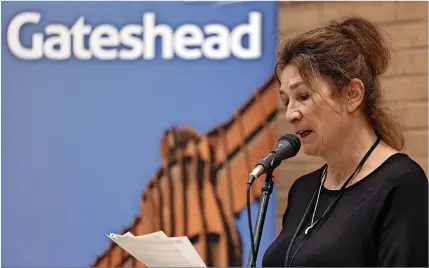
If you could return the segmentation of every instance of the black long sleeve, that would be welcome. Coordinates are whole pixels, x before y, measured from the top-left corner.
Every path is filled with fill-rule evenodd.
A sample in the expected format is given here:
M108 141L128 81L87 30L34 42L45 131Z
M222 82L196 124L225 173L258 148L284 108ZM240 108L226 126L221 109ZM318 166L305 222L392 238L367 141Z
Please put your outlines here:
M428 267L428 184L419 170L414 169L406 172L394 179L381 200L376 222L375 235L377 241L378 255L378 266L388 267L397 266L408 266Z
M358 182L348 187L327 218L308 239L303 240L305 228L309 226L311 216L306 219L291 248L290 254L293 258L291 266L327 266L331 267L346 266L363 267L390 266L411 266L428 267L428 181L426 175L419 165L406 155L398 153L392 156L373 172ZM316 188L318 187L323 167L296 180L291 187L288 206L283 217L282 230L264 254L262 266L267 267L284 267L286 251ZM322 188L319 203L315 218L318 218L338 192Z

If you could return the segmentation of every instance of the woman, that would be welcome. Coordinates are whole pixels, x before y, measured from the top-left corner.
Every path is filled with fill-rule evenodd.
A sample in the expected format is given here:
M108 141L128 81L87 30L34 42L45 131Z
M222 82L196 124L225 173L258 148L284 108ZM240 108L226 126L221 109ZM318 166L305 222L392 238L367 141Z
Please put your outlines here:
M389 118L380 107L380 87L378 76L384 73L388 67L390 54L378 29L366 19L353 17L316 28L286 41L279 54L276 72L280 85L280 95L286 107L286 118L293 126L301 141L301 149L305 154L320 157L327 163L321 168L296 180L289 191L288 206L284 214L281 232L264 254L262 265L270 267L279 266L428 266L428 180L422 168L407 155L399 152L403 148L404 138L399 125Z

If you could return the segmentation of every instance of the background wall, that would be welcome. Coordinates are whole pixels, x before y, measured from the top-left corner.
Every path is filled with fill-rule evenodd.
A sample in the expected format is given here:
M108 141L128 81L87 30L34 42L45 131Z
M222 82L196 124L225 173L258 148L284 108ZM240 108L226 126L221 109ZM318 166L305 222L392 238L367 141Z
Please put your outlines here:
M367 18L378 24L388 33L392 48L392 60L390 68L382 78L382 85L387 103L401 120L406 128L406 145L404 151L422 166L428 175L428 22L428 2L367 2L362 2L280 2L278 19L279 35L279 42L286 37L300 32L304 30L343 16L356 15ZM319 160L299 153L295 158L289 160L281 165L279 172L277 203L277 232L280 232L282 216L286 207L289 188L296 178L317 168L323 163ZM278 119L279 129L279 135L293 131L285 119L283 105L278 97L278 106L280 110Z

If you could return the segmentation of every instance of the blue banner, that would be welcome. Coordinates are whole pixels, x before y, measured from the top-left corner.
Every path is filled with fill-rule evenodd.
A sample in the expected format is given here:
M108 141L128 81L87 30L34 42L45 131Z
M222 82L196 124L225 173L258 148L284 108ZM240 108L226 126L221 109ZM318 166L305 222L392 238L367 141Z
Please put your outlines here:
M205 2L2 2L2 9L2 191L2 267L79 267L93 265L97 258L108 249L110 242L106 235L111 232L119 232L131 224L134 217L141 214L141 199L147 185L163 164L160 142L166 131L176 126L191 126L202 136L216 126L232 118L233 114L248 101L255 89L263 86L272 77L277 40L277 2L243 2L237 3ZM233 217L241 241L242 265L246 265L250 247L246 208ZM258 261L259 265L263 252L275 236L275 191L270 201ZM255 221L258 207L256 201L252 205L252 216ZM244 192L246 188L241 188L232 190Z

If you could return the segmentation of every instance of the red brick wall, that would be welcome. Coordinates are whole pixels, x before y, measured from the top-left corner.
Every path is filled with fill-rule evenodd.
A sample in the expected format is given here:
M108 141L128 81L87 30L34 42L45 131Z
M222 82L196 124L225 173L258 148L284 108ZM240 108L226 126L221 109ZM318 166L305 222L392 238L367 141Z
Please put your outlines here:
M422 166L427 174L428 170L428 23L428 2L281 2L279 6L278 26L279 30L279 43L284 38L335 18L352 15L358 15L369 19L383 28L388 34L392 49L392 61L389 69L382 79L382 84L387 104L394 109L406 128L406 142L405 151ZM287 197L290 186L296 178L320 166L321 160L306 156L299 153L296 157L285 162L280 166L277 185L278 189L277 204L277 231L280 232L282 215L287 205ZM284 119L284 112L280 111L277 121L279 125L279 135L289 133L293 130ZM278 108L285 109L279 100Z

